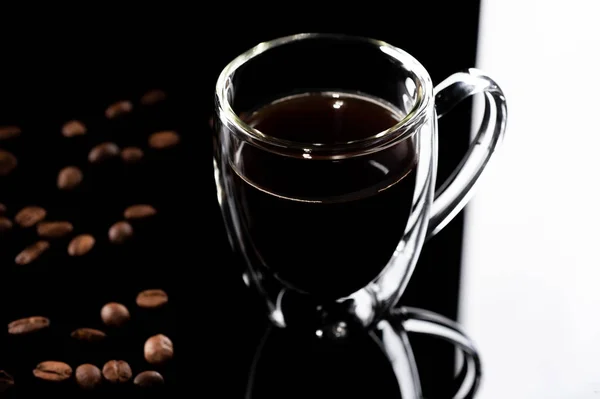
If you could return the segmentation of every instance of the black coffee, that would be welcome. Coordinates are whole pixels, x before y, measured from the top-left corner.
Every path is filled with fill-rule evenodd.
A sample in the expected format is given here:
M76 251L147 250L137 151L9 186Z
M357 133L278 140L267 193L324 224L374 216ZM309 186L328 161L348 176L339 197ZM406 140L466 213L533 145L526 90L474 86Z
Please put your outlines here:
M310 153L298 158L280 156L243 144L234 157L234 183L238 212L254 248L253 252L286 284L298 290L321 296L337 298L351 294L378 276L388 262L403 235L412 206L415 183L416 147L411 137L378 153L338 160L313 158ZM267 105L250 114L248 123L266 135L296 142L334 144L364 139L382 132L396 124L403 116L399 110L377 99L361 95L329 92L290 96Z

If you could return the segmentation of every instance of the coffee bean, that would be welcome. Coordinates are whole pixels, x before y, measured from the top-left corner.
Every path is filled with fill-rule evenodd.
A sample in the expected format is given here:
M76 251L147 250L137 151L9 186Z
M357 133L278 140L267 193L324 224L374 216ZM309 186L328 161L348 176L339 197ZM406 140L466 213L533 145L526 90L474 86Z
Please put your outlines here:
M161 90L155 89L147 92L141 97L140 102L141 104L146 105L153 105L165 100L166 98L166 93Z
M25 265L29 264L34 261L38 258L48 249L50 245L48 241L41 240L27 247L18 254L15 258L15 263L19 265Z
M72 256L81 256L86 254L94 247L95 243L95 239L92 235L88 234L82 234L77 236L72 239L68 246L68 254Z
M0 370L0 394L1 394L6 392L14 386L14 378L4 370Z
M125 209L124 214L125 219L140 219L152 216L157 213L156 209L150 205L144 204L140 204L136 205L132 205Z
M96 145L98 146L93 147L89 153L88 158L89 162L94 163L98 163L119 155L121 149L114 143L110 142L107 142Z
M13 224L11 220L5 217L1 216L0 217L0 234L4 233L12 229Z
M102 373L105 379L111 383L123 383L127 382L131 379L132 375L132 371L128 363L122 360L111 360L106 363L102 369Z
M70 222L66 221L41 221L37 226L37 233L40 237L45 238L60 238L65 236L73 231L73 226Z
M71 120L63 125L62 130L62 135L66 137L73 137L87 134L87 129L85 125L81 121L75 120Z
M83 364L78 366L75 372L75 378L77 383L82 389L87 390L91 390L99 386L102 380L102 374L99 368L92 364Z
M17 158L11 153L7 151L0 149L0 176L7 176L17 167L18 163Z
M144 356L147 362L151 364L157 365L162 364L172 359L174 354L173 345L172 341L169 338L162 334L158 334L149 338L145 343L144 348Z
M158 289L151 289L140 292L137 296L136 301L137 305L143 308L156 308L160 307L164 305L168 302L168 297L165 291Z
M137 375L134 379L134 384L144 389L149 388L160 386L164 384L164 380L163 376L159 373L155 371L143 371Z
M179 135L174 131L162 131L151 134L148 140L148 144L151 148L158 149L163 149L175 146L179 143L180 139Z
M105 116L109 119L113 119L123 115L131 112L133 108L133 104L129 101L119 101L110 105L105 111Z
M41 316L33 316L16 320L8 324L8 333L12 335L20 335L27 334L39 331L49 327L50 325L50 321L48 318Z
M38 206L26 206L18 212L15 216L15 222L19 225L24 228L32 227L41 221L45 218L47 213L45 209Z
M112 225L109 230L108 235L111 242L118 244L124 243L126 241L133 235L133 228L128 222L124 221L120 221Z
M83 178L83 174L81 170L77 167L73 166L69 166L60 170L57 180L57 185L59 189L64 190L70 190L78 186L82 182Z
M6 206L4 204L0 203L0 216L5 214L7 210Z
M129 163L134 163L138 162L142 159L144 154L142 150L140 148L134 147L125 147L121 152L121 156L124 162Z
M100 342L106 338L106 334L102 331L96 329L88 328L78 328L71 333L71 337L78 341L91 342Z
M12 125L14 126L0 126L0 140L4 140L16 137L20 135L21 131L20 127L16 126Z
M101 318L104 323L108 326L114 327L118 327L122 326L130 320L130 313L127 308L123 305L115 302L105 304L101 310Z
M44 361L37 365L37 366L33 371L34 376L38 378L46 381L59 382L64 381L70 378L72 374L72 368L67 364L63 362L57 361Z

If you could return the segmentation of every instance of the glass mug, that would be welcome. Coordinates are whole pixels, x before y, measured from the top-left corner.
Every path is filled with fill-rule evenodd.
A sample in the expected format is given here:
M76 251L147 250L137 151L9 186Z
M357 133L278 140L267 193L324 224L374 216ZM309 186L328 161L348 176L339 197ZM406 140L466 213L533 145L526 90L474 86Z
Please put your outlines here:
M434 88L429 74L417 60L404 51L382 41L352 36L308 33L285 37L262 43L237 57L222 70L216 85L214 170L218 197L231 246L246 261L244 280L265 298L270 319L279 327L298 326L318 335L344 336L351 325L370 327L382 320L403 294L425 241L444 227L466 204L472 189L504 135L507 113L503 92L494 81L475 68L452 75ZM459 167L437 192L435 188L437 159L437 120L462 100L476 93L484 93L485 107L481 127Z

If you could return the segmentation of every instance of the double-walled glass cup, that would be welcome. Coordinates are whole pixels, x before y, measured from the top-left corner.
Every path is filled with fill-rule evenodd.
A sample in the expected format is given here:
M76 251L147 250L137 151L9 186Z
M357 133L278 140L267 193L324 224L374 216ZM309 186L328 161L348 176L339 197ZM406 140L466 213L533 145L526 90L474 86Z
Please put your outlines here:
M495 82L480 71L472 69L454 74L435 87L424 67L407 52L381 41L358 37L324 34L299 34L262 43L235 58L220 74L216 87L215 143L214 162L217 193L232 247L243 257L246 265L245 280L265 297L271 320L278 326L296 326L321 334L343 335L350 325L368 327L381 320L401 296L406 287L424 242L447 224L465 205L474 186L504 134L507 114L503 93ZM485 100L483 122L463 162L439 190L435 190L437 151L437 120L462 100L476 93L483 93ZM328 104L335 123L338 116L382 127L367 134L325 134L321 136L300 130L293 134L276 130L293 118L300 124L322 123L320 117L305 112L313 106L314 95L320 104ZM298 108L276 108L278 103L294 100L299 104L306 98L310 100L299 115ZM270 118L271 131L259 128L266 125L264 118ZM377 115L385 115L390 123L385 124Z

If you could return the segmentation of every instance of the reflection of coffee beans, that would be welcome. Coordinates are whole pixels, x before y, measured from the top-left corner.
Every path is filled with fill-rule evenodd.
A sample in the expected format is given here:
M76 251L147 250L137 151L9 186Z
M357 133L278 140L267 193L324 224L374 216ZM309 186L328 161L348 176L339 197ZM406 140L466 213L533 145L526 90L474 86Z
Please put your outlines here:
M147 92L141 97L140 102L143 105L153 105L165 100L166 98L166 93L161 90L155 89Z
M97 387L101 383L102 379L102 374L99 368L92 364L83 364L78 366L75 372L75 378L77 383L82 389L87 390L91 390Z
M105 111L105 116L109 119L113 119L131 112L133 108L132 102L128 101L119 101L110 105Z
M158 289L150 289L141 292L137 295L136 300L137 305L143 308L156 308L160 307L164 305L168 302L168 297L165 291Z
M40 237L45 238L58 238L63 237L73 231L73 226L70 222L66 221L42 221L37 226L37 232Z
M150 205L144 204L140 204L136 205L133 205L125 209L124 214L125 219L139 219L149 217L155 215L157 212L155 208Z
M132 375L132 371L128 363L122 360L112 360L107 362L104 366L102 370L102 374L106 380L112 383L123 383L127 382L131 379Z
M137 375L134 379L134 384L142 388L150 388L160 386L164 384L164 379L161 374L155 371L143 371Z
M8 333L12 335L19 335L31 333L47 328L50 324L50 320L48 318L41 316L34 316L16 320L8 324Z
M100 342L106 338L106 334L102 331L96 329L88 328L78 328L71 333L71 337L79 341L90 342Z
M130 319L130 314L127 308L123 305L115 302L105 304L101 310L101 318L104 323L108 326L115 327L119 327L127 323Z
M120 149L115 143L109 142L98 144L98 145L92 148L88 155L88 159L90 163L96 163L101 162L113 157L118 156L120 152Z
M86 134L87 130L86 126L81 122L77 120L73 120L64 124L61 131L63 136L67 137L71 137L78 136Z
M18 163L17 158L11 153L7 151L0 149L0 176L6 176L12 172L16 167Z
M4 204L0 203L0 216L5 214L7 210L6 206Z
M77 236L72 239L68 246L68 254L72 256L81 256L86 254L95 246L95 241L94 237L88 234L82 234Z
M9 374L3 370L0 370L0 394L7 392L10 389L14 386L14 378Z
M64 168L59 172L57 180L57 185L59 189L64 190L68 190L72 189L76 187L81 183L83 179L83 175L82 171L78 168L74 166L69 166Z
M163 131L154 133L150 136L148 140L148 144L151 148L158 149L163 149L167 148L172 147L178 144L180 140L179 136L176 132L172 131Z
M157 365L162 364L172 359L174 354L173 345L172 341L169 338L162 334L158 334L149 338L146 342L144 346L144 356L147 362L151 364Z
M17 126L0 126L0 141L16 137L20 135L21 133L21 129Z
M15 263L19 265L26 265L34 261L38 258L48 249L50 245L48 241L41 240L27 247L22 251L15 257Z
M70 378L72 374L72 368L67 364L63 362L57 361L46 361L37 365L37 366L33 371L34 376L40 379L47 381L59 382L64 381Z
M8 231L12 229L13 224L11 220L5 217L1 216L0 217L0 234Z
M41 221L45 218L47 213L45 209L38 206L26 206L18 212L15 216L15 222L23 228L27 228L33 226Z
M136 147L127 147L122 150L121 155L122 158L124 162L128 163L132 163L139 162L143 157L143 152L140 148Z
M133 228L128 222L124 221L120 221L112 225L109 230L108 235L111 242L118 244L124 243L126 241L133 235Z

